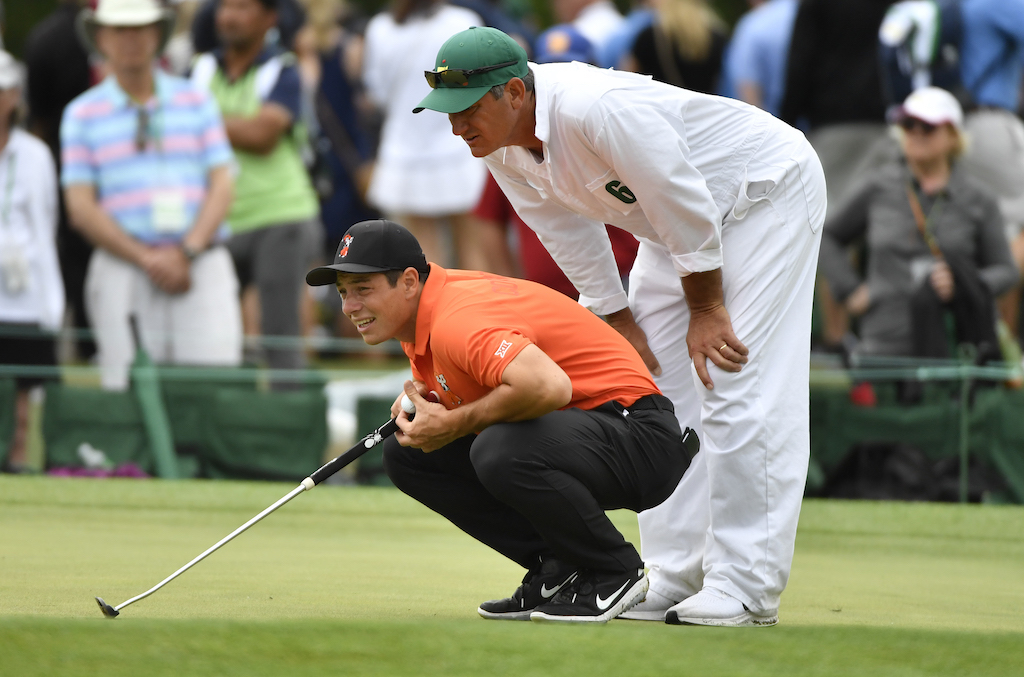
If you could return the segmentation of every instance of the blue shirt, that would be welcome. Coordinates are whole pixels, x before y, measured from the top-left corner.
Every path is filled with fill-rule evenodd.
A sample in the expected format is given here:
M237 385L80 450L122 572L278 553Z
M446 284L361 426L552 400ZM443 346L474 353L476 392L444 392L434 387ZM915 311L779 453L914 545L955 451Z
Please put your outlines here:
M738 96L740 83L754 83L760 88L762 95L762 107L774 115L779 115L784 93L788 53L799 0L771 0L744 15L737 24L725 60L725 89L730 95Z
M603 68L617 68L623 57L630 52L637 37L642 31L653 23L655 16L654 10L641 8L633 10L627 15L622 23L611 35L602 46L598 46L596 50L597 65Z
M145 115L111 76L73 100L64 111L61 127L62 166L61 182L63 186L87 184L95 186L98 203L127 233L146 244L177 243L190 230L207 193L209 172L214 168L231 163L233 158L218 108L213 99L186 80L154 71L155 94L143 108ZM143 135L139 134L140 121L144 124Z
M961 76L964 84L977 104L1000 107L1013 111L1017 111L1024 56L1024 0L962 0L964 31L961 53Z

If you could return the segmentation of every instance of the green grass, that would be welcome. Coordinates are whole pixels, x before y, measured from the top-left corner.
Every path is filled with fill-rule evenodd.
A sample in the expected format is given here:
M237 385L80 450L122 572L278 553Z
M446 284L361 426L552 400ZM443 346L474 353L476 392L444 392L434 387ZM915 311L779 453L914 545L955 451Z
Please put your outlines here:
M124 609L117 621L104 620L92 599L98 594L114 605L145 591L291 489L289 484L0 478L0 675L510 675L1021 675L1024 667L1024 507L805 501L792 577L775 628L728 630L618 621L602 627L557 627L483 621L474 614L479 601L510 593L523 572L395 490L324 487L303 495L152 596ZM612 517L630 539L638 540L634 515L616 512Z

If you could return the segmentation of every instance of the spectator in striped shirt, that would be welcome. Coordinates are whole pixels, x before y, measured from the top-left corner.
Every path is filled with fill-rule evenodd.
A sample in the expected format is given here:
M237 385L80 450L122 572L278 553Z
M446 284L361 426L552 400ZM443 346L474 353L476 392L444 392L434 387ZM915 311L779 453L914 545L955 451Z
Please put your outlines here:
M71 223L95 245L85 283L86 306L97 341L103 387L125 389L134 349L128 318L137 317L142 344L158 363L232 366L240 364L242 343L237 277L230 256L221 244L227 233L225 220L232 198L232 154L215 101L187 81L158 71L153 62L169 38L172 15L152 0L100 0L97 10L82 12L80 32L88 47L105 57L111 76L70 102L61 121L62 182Z

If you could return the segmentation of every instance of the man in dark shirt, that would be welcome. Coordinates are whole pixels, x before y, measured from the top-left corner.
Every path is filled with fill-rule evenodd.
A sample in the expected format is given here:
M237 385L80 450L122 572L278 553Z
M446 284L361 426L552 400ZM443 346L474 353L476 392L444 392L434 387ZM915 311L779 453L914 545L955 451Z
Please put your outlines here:
M802 0L796 16L788 59L785 90L780 115L783 121L809 128L808 138L818 155L825 174L829 215L842 208L859 179L892 161L895 156L895 145L888 139L885 121L885 108L878 64L878 33L883 17L894 0ZM819 284L817 295L824 319L823 342L831 347L840 345L848 329L848 319L841 305L836 303L824 284Z
M83 3L79 0L61 0L55 10L29 33L24 47L24 58L27 68L27 101L29 109L29 130L49 146L59 167L60 157L59 127L64 109L71 100L88 89L94 83L87 52L78 39L75 27L75 21ZM61 195L57 236L59 256L68 305L73 314L72 322L76 328L88 328L83 297L85 274L93 248L78 232L70 228ZM91 340L78 343L80 357L89 357L96 350Z
M886 140L885 109L878 64L878 31L885 13L894 0L802 0L797 13L788 60L786 86L780 117L792 125L803 119L811 129L808 136L825 170L829 213L841 206L851 185L858 177L890 160L892 144Z

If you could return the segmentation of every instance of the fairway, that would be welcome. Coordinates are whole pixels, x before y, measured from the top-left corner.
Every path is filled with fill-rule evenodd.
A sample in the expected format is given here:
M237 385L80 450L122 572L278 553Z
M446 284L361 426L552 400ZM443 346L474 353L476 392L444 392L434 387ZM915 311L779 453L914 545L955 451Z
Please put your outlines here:
M117 620L104 619L92 598L98 594L114 605L145 591L290 490L291 484L195 481L179 482L0 477L0 676L13 675L679 675L1021 675L1024 667L1024 509L1020 507L807 501L804 505L790 587L784 595L779 627L759 629L714 629L619 621L598 628L485 622L474 613L478 602L511 593L523 571L393 489L322 487L301 496L152 596L126 608ZM612 516L628 538L638 540L635 516L623 511Z

